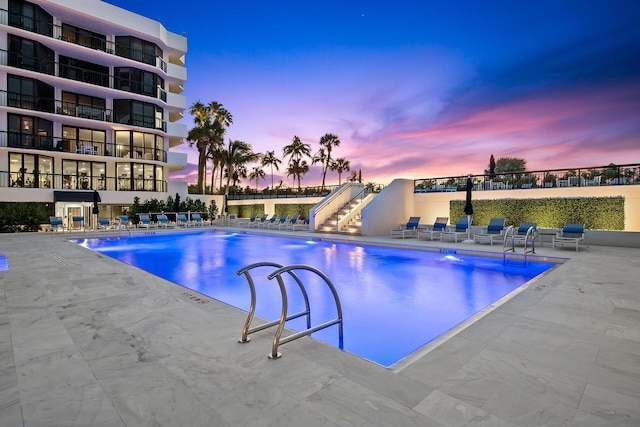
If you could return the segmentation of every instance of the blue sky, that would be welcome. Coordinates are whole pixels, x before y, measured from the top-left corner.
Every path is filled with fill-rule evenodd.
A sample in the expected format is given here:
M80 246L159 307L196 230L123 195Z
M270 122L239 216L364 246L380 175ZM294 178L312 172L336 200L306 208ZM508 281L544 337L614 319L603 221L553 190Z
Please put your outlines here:
M312 2L272 1L219 1L108 0L112 4L159 21L171 32L186 33L188 39L186 103L219 101L234 115L226 137L246 141L258 152L273 150L279 155L295 134L317 151L319 138L326 133L338 134L342 142L332 155L349 159L352 169L362 169L363 180L386 184L395 178L421 178L483 172L490 156L525 158L529 169L581 167L640 162L640 2L635 0L514 2L510 1L334 1ZM314 167L301 183L311 186L320 182L319 168ZM192 166L174 176L195 182ZM185 145L191 163L197 163L196 153ZM291 186L291 179L276 171L276 181L281 179ZM327 183L337 183L337 174L329 172ZM192 119L186 112L185 122L191 127ZM270 184L269 176L259 187Z

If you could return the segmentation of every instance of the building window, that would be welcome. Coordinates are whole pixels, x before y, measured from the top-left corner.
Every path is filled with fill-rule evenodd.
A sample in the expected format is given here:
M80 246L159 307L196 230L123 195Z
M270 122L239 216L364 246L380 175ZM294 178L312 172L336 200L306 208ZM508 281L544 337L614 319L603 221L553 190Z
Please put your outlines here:
M106 148L105 144L106 140L106 131L66 126L62 126L62 133L63 151L70 152L93 155L106 155Z
M163 58L163 51L156 44L131 36L116 36L115 40L116 44L116 55L151 65L157 66L157 58Z
M94 63L68 57L64 56L59 56L60 77L106 87L109 87L109 71L108 67L102 66Z
M9 47L9 53L8 64L13 67L30 70L50 75L54 75L55 71L54 55L54 51L37 42L10 34L8 43Z
M154 73L129 67L118 67L114 69L115 79L115 88L126 91L159 98L166 101L166 96L164 92L164 80Z
M106 36L101 34L97 33L78 27L64 23L62 25L62 39L69 42L94 49L104 51L106 50Z
M162 166L150 164L135 163L118 163L116 167L117 183L117 190L124 191L164 191L165 186L163 176L163 170Z
M106 99L69 92L62 91L62 103L59 113L67 115L96 120L104 121L108 119L107 112L105 108L106 104Z
M54 87L37 80L10 74L7 77L7 98L8 106L18 108L48 112L54 112Z
M137 159L152 160L160 160L162 156L163 138L158 135L147 133L132 131L116 131L116 145L117 143L116 153L120 153L120 155L116 154L117 157L125 157Z
M62 177L63 189L69 189L94 190L106 190L106 163L85 161L63 160L62 166L63 168Z
M49 156L15 153L9 153L9 163L10 185L14 187L43 188L53 188L52 184L53 178L53 159Z
M8 146L17 148L50 150L53 149L53 122L48 120L31 116L7 113L8 125Z
M10 0L8 5L9 17L9 25L11 26L51 37L53 33L53 20L51 15L46 12L39 6L24 0Z
M114 101L114 114L115 118L114 122L153 129L166 130L163 118L163 109L153 104L125 99L118 99Z

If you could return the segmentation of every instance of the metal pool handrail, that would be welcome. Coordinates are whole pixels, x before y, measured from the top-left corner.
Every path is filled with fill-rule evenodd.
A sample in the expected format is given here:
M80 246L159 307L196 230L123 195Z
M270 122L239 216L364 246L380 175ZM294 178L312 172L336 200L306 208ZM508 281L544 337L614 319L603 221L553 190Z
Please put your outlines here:
M506 253L511 252L516 253L515 246L515 240L521 240L524 242L523 254L525 267L527 263L527 253L531 252L531 253L535 254L535 246L536 228L532 226L527 229L527 232L523 239L521 237L518 239L516 237L516 230L514 226L510 226L506 229L503 246L503 262L506 263ZM531 249L528 248L528 243L531 239Z
M309 335L315 332L333 325L338 324L339 331L339 348L343 349L343 325L342 309L336 289L329 278L319 270L311 266L300 264L291 265L286 267L272 262L259 262L240 269L237 274L245 274L251 290L251 307L240 342L244 343L249 341L247 334L278 325L272 344L272 349L268 356L272 359L276 359L282 356L278 351L279 345L287 343L301 337ZM263 266L270 266L278 268L267 277L270 281L276 277L281 292L282 300L282 309L280 319L251 329L249 327L255 311L255 286L248 270ZM305 288L302 282L292 270L306 270L314 273L324 280L331 291L336 304L337 318L312 327L310 323L310 308ZM282 273L288 273L295 279L305 299L305 311L287 317L288 301L286 288L282 277ZM303 331L281 338L286 321L299 317L307 315L307 329Z
M249 313L241 334L240 343L245 343L250 341L249 334L260 331L279 324L281 319L269 322L250 329L250 326L254 316L256 304L256 294L254 282L249 270L259 267L274 267L279 269L285 266L274 262L259 262L244 267L236 272L239 275L244 274L248 282L250 288L251 298ZM305 310L287 317L285 321L291 320L306 315L307 317L307 328L310 328L310 310L308 296L304 287L299 277L294 272L289 272L298 285L302 293L305 305ZM285 305L286 299L286 290L281 283L280 289L283 296L283 305Z

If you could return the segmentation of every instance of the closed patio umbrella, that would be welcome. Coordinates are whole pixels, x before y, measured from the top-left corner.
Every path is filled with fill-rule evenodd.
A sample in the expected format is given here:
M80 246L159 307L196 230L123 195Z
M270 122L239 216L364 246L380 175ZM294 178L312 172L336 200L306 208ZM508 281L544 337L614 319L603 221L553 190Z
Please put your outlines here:
M101 200L99 193L95 190L94 189L93 198L93 205L92 212L94 217L93 220L93 227L95 230L97 223L97 216L99 213L99 205L98 205Z
M468 239L462 242L465 243L473 243L470 237L470 228L472 220L473 211L472 200L472 192L473 184L470 176L468 176L466 183L466 201L464 209L464 212L467 216L468 223L467 228Z

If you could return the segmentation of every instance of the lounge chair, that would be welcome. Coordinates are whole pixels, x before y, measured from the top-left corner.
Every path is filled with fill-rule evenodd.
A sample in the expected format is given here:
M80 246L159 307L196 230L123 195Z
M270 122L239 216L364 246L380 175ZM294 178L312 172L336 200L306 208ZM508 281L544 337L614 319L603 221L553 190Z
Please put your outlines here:
M440 238L441 233L445 230L448 222L448 217L437 217L437 218L433 225L430 229L419 229L417 233L417 238L419 239L423 238L426 240L428 237L432 242L436 238Z
M557 246L561 247L568 246L575 247L577 253L580 244L586 244L587 249L589 245L584 227L584 224L565 224L562 230L552 237L552 246L554 250Z
M504 234L505 218L491 218L488 226L487 227L486 233L480 233L474 234L474 241L477 243L488 243L492 245L494 240L498 241L504 239Z
M259 224L259 228L270 228L270 225L275 223L278 217L275 213L272 217Z
M249 219L242 219L238 221L236 225L239 227L249 227L250 223L256 222L257 214L253 214Z
M191 215L191 223L195 226L202 226L202 228L205 224L209 225L210 223L209 221L205 221L201 216L200 214L196 213L195 213Z
M72 219L72 230L84 231L84 217L82 216L73 216Z
M50 216L50 230L53 231L64 231L64 225L63 221L61 217Z
M140 220L137 226L139 228L157 228L157 224L153 223L153 222L148 214L137 214Z
M286 222L288 218L288 214L285 214L279 218L279 220L273 222L268 225L268 228L274 228L272 229L280 228L280 225L286 223Z
M308 217L301 222L297 222L291 225L291 230L293 231L304 230L309 231L309 227L310 221Z
M403 239L406 237L417 237L417 229L420 221L420 217L410 217L407 223L402 225L398 228L391 230L391 237L402 237Z
M187 219L185 214L178 214L176 217L176 224L179 226L189 227L189 222Z
M515 252L515 245L518 244L524 245L526 247L531 247L531 252L535 254L535 242L537 239L537 223L522 222L518 228L512 230L511 238L512 248Z
M166 228L171 227L175 227L175 224L169 221L168 217L164 214L160 214L156 216L157 224L160 227Z
M116 228L121 229L129 229L129 217L126 215L120 215L114 220Z
M299 214L295 214L287 223L285 220L285 223L281 223L278 225L278 229L292 229L295 224L299 218L300 216Z
M253 222L250 222L248 225L249 228L256 227L254 228L259 228L267 219L268 215L267 214L263 214L260 218Z
M97 221L97 226L98 230L107 230L111 228L111 222L109 219L105 218L98 218Z
M440 234L440 241L452 241L457 243L459 239L462 240L469 238L469 231L468 227L469 225L467 217L460 217L458 221L455 226L451 229L447 230L447 229L443 230Z

